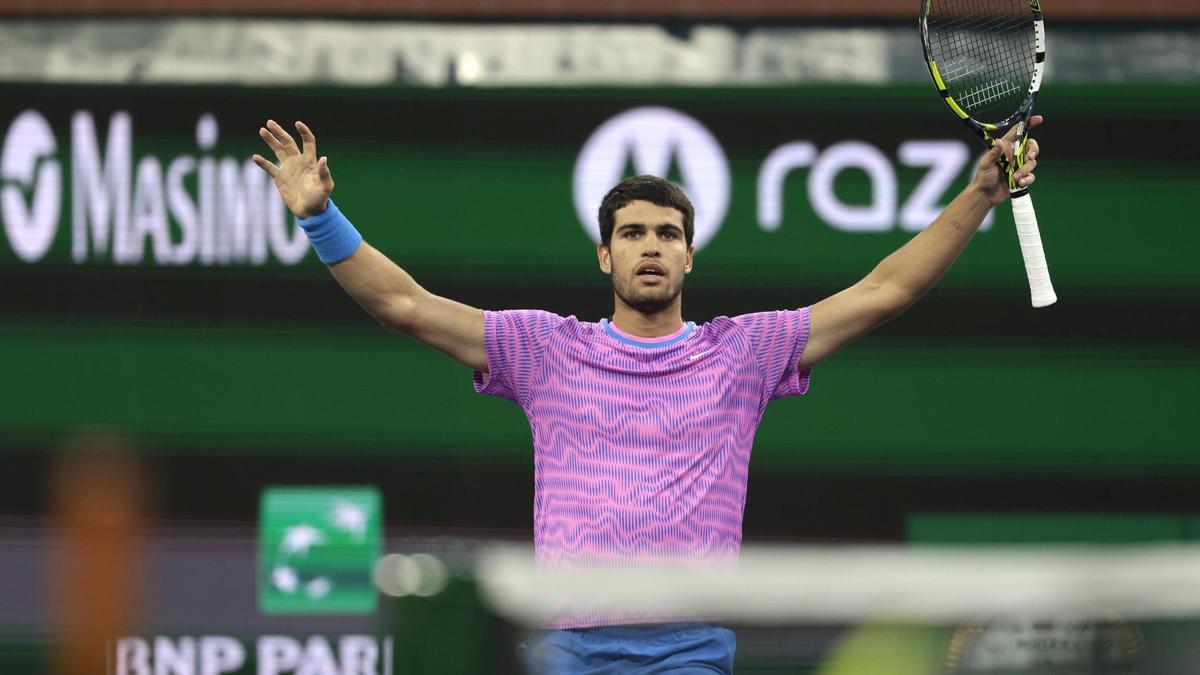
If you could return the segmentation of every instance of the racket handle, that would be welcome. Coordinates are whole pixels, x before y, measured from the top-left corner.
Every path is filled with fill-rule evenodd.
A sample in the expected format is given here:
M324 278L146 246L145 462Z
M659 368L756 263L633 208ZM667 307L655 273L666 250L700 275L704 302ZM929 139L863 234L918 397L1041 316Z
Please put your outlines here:
M1017 232L1030 287L1033 307L1044 307L1055 303L1057 298L1052 285L1038 227L1036 216L1029 193L1025 193L1011 199Z

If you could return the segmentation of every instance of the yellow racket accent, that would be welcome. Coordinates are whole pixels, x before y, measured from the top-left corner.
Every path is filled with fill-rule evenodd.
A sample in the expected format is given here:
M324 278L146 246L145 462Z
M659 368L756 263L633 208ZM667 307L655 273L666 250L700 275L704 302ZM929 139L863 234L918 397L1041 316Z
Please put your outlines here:
M935 81L935 83L939 91L944 91L947 89L940 75L936 62L931 60L929 63L931 72Z
M939 91L942 95L944 99L951 108L960 118L965 119L969 117L953 99L953 97L949 96L945 85L937 66L936 61L930 60L929 65L931 74Z
M949 96L945 96L944 99L951 108L960 118L964 119L968 119L968 114L960 108L953 98Z

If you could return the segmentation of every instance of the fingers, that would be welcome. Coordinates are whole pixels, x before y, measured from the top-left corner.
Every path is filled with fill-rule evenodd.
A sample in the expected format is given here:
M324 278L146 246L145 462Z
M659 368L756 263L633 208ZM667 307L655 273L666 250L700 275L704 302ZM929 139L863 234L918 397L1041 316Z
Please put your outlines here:
M1001 149L998 143L994 143L980 158L978 164L978 170L983 171L990 170L999 160Z
M1011 144L1016 141L1019 124L1013 124L1006 132L1001 139L997 139L999 143L1001 141Z
M276 155L282 159L281 154L281 144L269 130L264 127L259 129L260 138L268 145Z
M322 185L327 191L332 192L334 188L334 183L328 165L328 158L323 156L318 161L318 175Z
M1014 172L1014 178L1019 186L1027 186L1033 183L1036 179L1032 172L1034 171L1037 165L1036 157L1040 149L1036 139L1029 139L1025 157L1026 161L1018 170Z
M302 154L293 137L277 123L273 120L268 120L265 129L274 141L273 145L271 141L264 138L276 153L281 160L289 156ZM260 129L260 137L263 133Z
M1011 157L1012 151L1012 144L1002 139L997 139L993 144L987 154L988 159L994 162L999 162L1002 157Z
M1033 184L1036 180L1036 176L1027 170L1015 171L1013 175L1017 185L1023 187Z
M261 168L273 178L277 175L279 169L271 162L261 156L262 155L255 154L251 157L255 164Z
M1020 125L1018 124L1009 128L1002 138L997 140L1006 142L1011 145L1017 142L1017 133ZM1041 125L1044 121L1044 117L1040 115L1033 115L1030 119L1027 125L1026 133L1034 128Z
M295 126L298 131L303 142L303 153L307 156L312 157L316 157L316 140L314 135L310 129L301 121L296 121Z

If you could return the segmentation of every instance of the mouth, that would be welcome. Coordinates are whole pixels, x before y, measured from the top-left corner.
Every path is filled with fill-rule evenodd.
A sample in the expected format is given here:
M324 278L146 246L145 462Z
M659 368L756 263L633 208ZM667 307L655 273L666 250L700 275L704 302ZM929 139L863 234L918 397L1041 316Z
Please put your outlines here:
M667 274L665 269L656 263L644 263L636 269L635 274L636 277L646 283L657 283L666 278Z

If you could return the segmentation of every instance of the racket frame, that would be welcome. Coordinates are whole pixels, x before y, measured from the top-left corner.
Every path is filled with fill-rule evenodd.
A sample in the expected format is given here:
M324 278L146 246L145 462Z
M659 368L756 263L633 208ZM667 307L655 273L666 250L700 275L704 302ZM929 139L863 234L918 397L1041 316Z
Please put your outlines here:
M919 24L925 61L930 75L939 94L950 109L990 148L1010 129L1015 126L1017 130L1013 162L1001 153L997 163L1005 173L1022 244L1022 250L1030 280L1033 305L1037 307L1053 304L1057 299L1050 282L1035 217L1029 197L1029 186L1020 186L1014 176L1015 171L1025 163L1028 139L1029 121L1040 87L1044 70L1046 50L1046 34L1039 0L1029 0L1034 30L1034 67L1029 88L1023 101L1016 111L1002 120L990 122L975 119L954 100L941 76L931 50L927 17L933 0L921 0ZM1027 232L1031 222L1032 232Z

